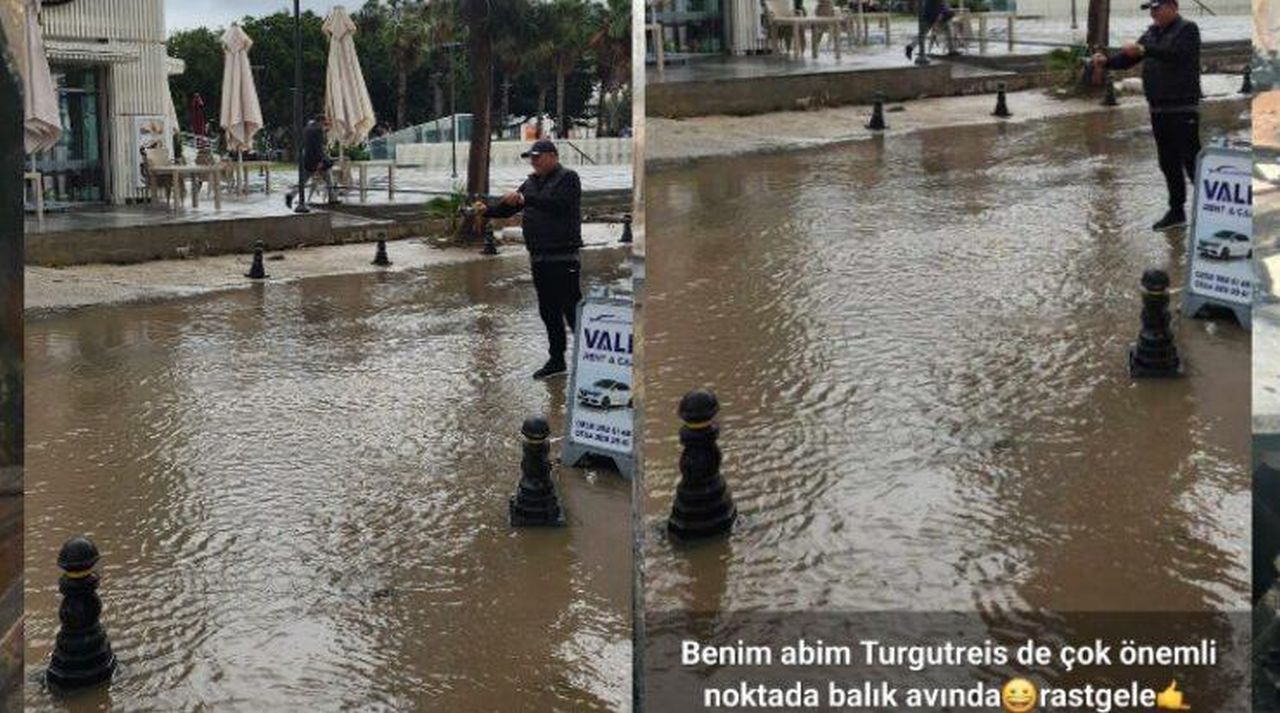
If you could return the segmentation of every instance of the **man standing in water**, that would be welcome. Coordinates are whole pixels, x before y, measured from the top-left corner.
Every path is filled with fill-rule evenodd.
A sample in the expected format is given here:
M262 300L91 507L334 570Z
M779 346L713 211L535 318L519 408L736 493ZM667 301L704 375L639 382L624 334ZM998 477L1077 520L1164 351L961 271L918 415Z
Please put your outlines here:
M1198 25L1179 16L1178 0L1151 0L1140 7L1149 10L1154 22L1136 42L1125 44L1119 52L1109 56L1101 51L1093 56L1095 71L1101 72L1103 68L1125 69L1143 61L1143 87L1150 111L1153 134L1156 142L1159 165L1167 183L1169 208L1165 215L1152 226L1157 231L1185 225L1186 180L1194 182L1197 157L1201 149L1199 136L1200 68L1201 41Z
M576 307L581 298L580 283L581 213L580 209L581 187L579 175L559 164L557 146L550 140L540 139L522 157L530 159L533 171L517 190L492 203L476 203L477 212L485 217L504 218L523 210L522 231L531 262L531 268L541 318L546 328L549 344L549 360L533 374L533 378L542 379L565 372L566 328L571 332L575 329Z

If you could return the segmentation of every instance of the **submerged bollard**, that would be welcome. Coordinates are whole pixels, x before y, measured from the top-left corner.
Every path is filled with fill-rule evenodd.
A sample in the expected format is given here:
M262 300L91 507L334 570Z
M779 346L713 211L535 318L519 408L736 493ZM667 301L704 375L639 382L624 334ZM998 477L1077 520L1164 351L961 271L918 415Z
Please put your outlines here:
M632 215L629 213L624 215L623 220L623 231L620 239L620 243L625 244L630 244L633 242L632 227Z
M1119 105L1114 82L1108 78L1106 82L1106 88L1102 104L1103 106L1114 107Z
M393 264L390 260L387 251L386 242L384 238L377 241L375 257L371 264L375 266L385 267Z
M267 279L269 276L265 271L263 259L264 245L261 241L255 242L253 260L250 271L244 276L251 279Z
M116 665L116 660L105 631L100 622L102 604L97 592L99 577L93 570L99 560L98 550L92 541L81 535L66 541L59 554L57 564L64 571L59 580L59 590L64 598L59 609L60 627L49 667L46 672L46 680L51 686L62 689L73 689L97 684L110 680Z
M1004 118L1012 116L1012 114L1008 108L1006 96L1006 85L1003 83L999 83L998 86L996 107L992 113L993 116Z
M1239 93L1248 95L1253 93L1253 87L1251 77L1252 69L1250 65L1248 65L1244 68L1242 85Z
M516 494L509 499L509 513L511 526L564 526L565 520L551 476L551 467L548 459L550 430L547 421L541 415L525 419L520 432L525 439L521 464L521 477Z
M884 117L884 95L877 92L873 108L872 116L869 122L864 127L874 131L881 131L889 129Z
M486 222L483 231L484 244L480 254L484 255L498 255L497 245L492 225Z
M721 453L717 443L719 427L715 420L718 410L718 402L713 392L699 389L687 393L680 402L678 412L683 422L679 435L683 450L680 459L681 476L668 522L668 532L681 539L703 538L729 532L738 514L720 470Z
M1128 355L1131 378L1140 378L1176 377L1181 375L1181 364L1170 327L1169 298L1168 290L1170 283L1169 275L1163 270L1149 269L1144 272L1141 280L1143 296L1143 306L1141 314L1142 325L1137 342Z

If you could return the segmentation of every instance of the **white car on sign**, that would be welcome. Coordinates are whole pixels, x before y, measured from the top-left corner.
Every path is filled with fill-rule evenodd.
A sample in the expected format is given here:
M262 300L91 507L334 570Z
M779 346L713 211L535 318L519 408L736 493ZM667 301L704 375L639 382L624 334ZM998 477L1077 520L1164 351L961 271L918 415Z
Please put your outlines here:
M1250 237L1238 232L1230 230L1221 230L1210 236L1201 238L1197 245L1197 251L1201 256L1223 260L1251 258L1252 253Z
M577 400L581 405L607 409L619 407L632 407L632 395L628 384L611 379L601 379L588 386L579 387L577 395Z

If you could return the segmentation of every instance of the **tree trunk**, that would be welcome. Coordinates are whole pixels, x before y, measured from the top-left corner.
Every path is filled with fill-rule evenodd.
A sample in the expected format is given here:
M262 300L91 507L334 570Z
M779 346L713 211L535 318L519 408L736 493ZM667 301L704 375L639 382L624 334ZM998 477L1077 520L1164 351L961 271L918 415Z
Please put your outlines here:
M568 133L568 127L565 114L564 102L566 78L566 73L557 67L556 74L556 132L557 138L566 138Z
M543 116L545 112L547 93L547 88L540 84L538 87L538 94L536 110L537 118L537 138L543 138Z
M475 197L487 195L489 191L489 164L493 89L492 85L493 67L492 36L489 21L489 4L487 0L465 0L470 30L467 41L472 79L473 122L467 168L467 194ZM478 237L480 227L478 221L466 221L472 237Z
M1092 49L1109 47L1109 10L1110 0L1089 0L1089 5L1087 23L1087 42Z
M504 73L504 80L502 84L502 98L500 116L501 125L499 131L505 130L505 123L508 119L510 115L510 94L511 82L510 73Z
M405 128L407 121L407 85L408 73L402 62L398 63L397 72L397 82L396 129Z
M441 82L441 76L439 72L433 72L432 77L433 101L433 114L432 118L438 118L442 117L445 110L445 100L443 86Z

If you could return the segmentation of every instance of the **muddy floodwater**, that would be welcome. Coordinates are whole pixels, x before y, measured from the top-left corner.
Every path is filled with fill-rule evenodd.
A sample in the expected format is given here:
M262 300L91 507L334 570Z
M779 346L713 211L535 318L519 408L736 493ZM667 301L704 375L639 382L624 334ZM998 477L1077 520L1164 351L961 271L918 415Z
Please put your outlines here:
M1248 585L1250 336L1232 322L1175 320L1186 379L1131 382L1125 354L1139 332L1139 277L1146 267L1166 268L1180 286L1185 266L1184 232L1161 235L1148 228L1166 206L1146 115L1131 111L1022 124L927 131L810 152L708 162L647 176L648 253L644 344L647 610L840 610L1246 610ZM730 540L675 548L662 533L677 482L677 402L686 389L708 386L720 397L724 470L741 515ZM1205 138L1248 138L1247 106L1239 102L1205 109Z
M528 376L547 357L526 257L510 249L504 258L412 272L308 279L155 304L96 308L30 321L27 328L26 612L27 710L93 710L107 704L130 710L620 710L630 699L630 484L612 472L560 468L555 471L570 526L556 530L511 530L506 505L519 477L521 420L532 413L548 413L555 434L563 427L565 381L533 382ZM57 704L39 684L57 629L56 554L64 539L88 533L100 547L104 622L121 663L111 689ZM584 284L629 288L625 253L612 248L584 253Z

